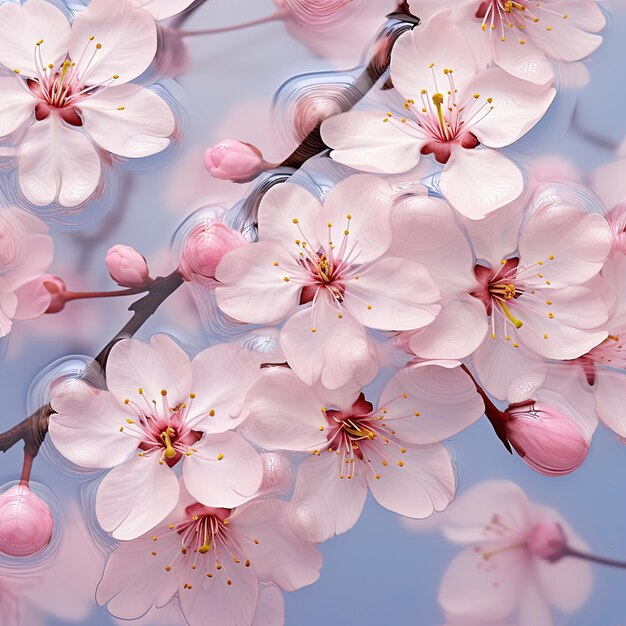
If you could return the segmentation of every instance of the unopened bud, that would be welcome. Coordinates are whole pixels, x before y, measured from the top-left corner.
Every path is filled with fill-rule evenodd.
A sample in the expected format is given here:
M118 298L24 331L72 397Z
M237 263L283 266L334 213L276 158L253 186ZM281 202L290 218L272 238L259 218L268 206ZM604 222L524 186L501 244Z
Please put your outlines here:
M531 554L536 557L553 563L561 559L567 553L567 541L561 525L556 522L541 522L536 524L527 540L527 547Z
M132 288L135 287L142 287L150 282L149 271L146 259L133 248L125 245L118 244L109 249L105 257L105 261L111 276L120 286Z
M530 402L522 405L512 405L505 413L509 418L504 424L506 435L511 444L526 463L534 470L546 476L554 476L567 474L578 468L586 458L590 445L575 422L568 416L555 407L538 403Z
M45 312L48 313L56 313L64 309L66 301L63 295L66 291L66 283L59 277L51 274L47 274L41 277L42 284L45 289L50 295L51 299L48 307Z
M241 233L228 227L222 221L215 220L199 224L193 228L185 240L179 267L179 272L185 281L195 281L204 284L210 284L214 281L216 268L224 254L249 243Z
M24 557L33 555L44 549L50 542L52 535L54 523L48 505L26 486L21 484L10 488L0 496L0 552L13 557Z
M205 151L204 159L205 167L214 178L241 183L251 181L264 171L272 168L273 164L266 162L260 150L254 145L231 139L225 139Z

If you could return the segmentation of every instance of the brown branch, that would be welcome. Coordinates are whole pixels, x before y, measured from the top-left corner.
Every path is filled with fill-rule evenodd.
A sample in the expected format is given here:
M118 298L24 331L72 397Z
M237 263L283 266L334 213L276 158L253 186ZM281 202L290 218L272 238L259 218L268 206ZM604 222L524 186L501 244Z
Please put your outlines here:
M183 281L178 272L174 271L166 277L159 277L149 286L147 294L132 304L128 309L133 311L133 315L126 325L112 338L85 371L84 376L90 377L90 384L97 378L96 374L105 369L108 356L113 346L120 340L132 337L153 314L168 297L182 285ZM49 418L54 412L50 404L45 404L17 425L0 435L0 451L5 452L21 440L24 441L24 449L26 458L30 458L30 463L38 453L47 433ZM26 480L31 471L29 464Z

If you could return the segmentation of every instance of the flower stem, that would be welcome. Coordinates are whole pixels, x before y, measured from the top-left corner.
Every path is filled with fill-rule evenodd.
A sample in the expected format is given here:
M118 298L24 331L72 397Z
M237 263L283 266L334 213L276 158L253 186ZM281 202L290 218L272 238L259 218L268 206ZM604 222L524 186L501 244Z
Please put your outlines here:
M565 548L563 556L570 556L576 558L611 567L626 569L626 561L621 561L597 556L581 552L568 546Z
M103 292L71 292L67 291L61 292L60 297L66 302L83 299L105 298L135 295L149 291L149 285L141 287L129 288L115 291Z

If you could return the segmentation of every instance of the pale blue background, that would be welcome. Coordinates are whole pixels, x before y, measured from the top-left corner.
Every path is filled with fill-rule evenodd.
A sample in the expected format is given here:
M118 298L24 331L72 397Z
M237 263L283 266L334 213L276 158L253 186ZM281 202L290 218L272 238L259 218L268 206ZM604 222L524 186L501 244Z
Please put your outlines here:
M55 272L80 263L90 278L89 287L111 287L101 260L107 248L118 241L135 246L151 260L162 253L166 243L191 206L180 206L177 212L166 206L168 176L185 154L200 154L202 148L221 138L220 121L248 97L269 102L282 82L297 73L330 67L288 36L282 24L276 23L245 31L193 40L193 71L180 79L187 113L182 144L163 161L163 171L155 168L137 176L126 211L115 228L81 255L73 234L58 234ZM379 626L436 626L444 621L436 600L439 581L456 550L435 532L408 530L397 517L369 500L362 518L354 530L321 546L326 561L318 584L286 596L288 626L348 625ZM626 559L626 471L626 452L609 432L599 429L586 464L572 476L553 480L534 474L517 458L511 458L494 437L488 422L481 421L449 444L459 470L460 493L484 478L507 478L522 484L532 499L558 509L597 553ZM94 319L91 306L76 302L71 323L87 324L91 333L76 332L76 337L45 337L40 330L48 320L19 324L11 336L0 379L0 426L9 427L25 415L29 384L43 367L66 354L94 354L127 318L122 301L104 304L106 313ZM592 80L579 94L579 117L585 128L619 145L626 134L625 95L626 11L615 2L610 8L613 15L604 44L589 63ZM574 616L557 622L571 626L626 626L626 571L595 568L595 591L586 606ZM528 153L565 155L587 171L611 158L610 152L591 145L573 133L555 137L553 117L547 117L523 144ZM201 28L246 20L273 11L271 0L211 0L190 20L188 27ZM62 473L45 452L35 465L34 478L54 490L61 501L79 491L79 481ZM167 329L200 348L207 343L191 318L182 319L182 328L172 325L172 315L158 314L142 331L143 336ZM0 483L18 478L21 455L18 446L0 459ZM110 623L106 610L95 608L85 625L102 626ZM168 272L166 261L156 268Z

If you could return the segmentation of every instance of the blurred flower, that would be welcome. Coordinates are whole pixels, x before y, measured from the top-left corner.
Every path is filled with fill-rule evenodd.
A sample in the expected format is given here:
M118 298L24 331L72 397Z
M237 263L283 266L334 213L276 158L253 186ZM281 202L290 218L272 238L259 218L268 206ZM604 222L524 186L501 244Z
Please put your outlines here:
M339 162L364 171L379 173L406 172L417 165L422 155L432 154L443 167L438 188L457 211L477 221L521 196L524 186L523 174L514 163L496 150L513 143L528 132L544 115L556 93L552 88L535 86L511 76L499 68L483 69L476 65L471 46L457 25L450 20L447 12L440 12L426 23L400 36L392 51L391 62L391 79L403 102L398 98L399 113L372 111L352 111L327 119L321 127L323 141L333 149L330 156Z
M9 333L14 319L31 319L43 315L49 304L49 300L31 298L31 285L39 281L53 259L53 240L47 233L48 229L42 221L28 213L11 207L9 208L0 208L0 337Z
M225 139L205 151L204 159L205 167L211 175L216 178L240 183L251 181L263 172L277 165L267 162L258 148L251 144L231 139Z
M148 343L132 339L118 341L111 350L106 365L107 391L96 389L81 380L68 380L55 390L50 402L56 412L50 419L50 436L57 449L70 461L87 468L112 468L98 487L95 508L99 524L117 539L131 539L139 536L163 520L175 506L179 496L179 485L173 466L182 461L186 488L208 506L237 506L253 497L261 483L263 472L261 460L255 449L233 430L243 419L239 409L244 394L258 368L258 361L234 344L222 344L202 351L193 360L167 335L154 335Z
M109 249L105 257L105 261L111 276L120 286L132 288L145 286L150 282L149 269L145 258L132 247L120 244L117 244Z
M234 249L247 245L249 243L241 233L228 227L222 222L216 219L212 220L207 219L193 227L184 241L179 270L182 277L187 281L194 281L207 285L216 285L215 276L216 268L224 255Z
M128 82L140 75L153 61L157 45L156 25L150 15L121 0L92 0L70 25L64 13L45 0L27 0L22 4L10 2L0 6L0 63L13 74L1 79L4 98L0 107L0 136L7 136L20 130L25 131L18 148L18 175L20 190L33 205L44 206L56 202L65 207L76 207L94 195L101 179L102 159L99 150L130 158L139 158L160 152L168 146L175 127L174 117L167 103L153 91Z
M586 548L582 542L569 526L554 510L531 503L519 486L505 481L488 481L478 485L459 498L448 510L444 532L451 541L468 546L451 563L442 580L439 593L439 600L451 624L464 624L472 618L477 625L497 620L512 620L521 626L552 624L551 605L569 614L581 607L590 595L592 584L591 568L588 563L569 558L561 559L564 537L573 548Z
M155 20L163 20L174 16L186 10L195 0L130 0L130 3L137 8L141 8L147 11L153 16Z
M33 555L41 551L50 543L54 526L54 522L48 506L42 499L31 491L27 485L17 484L0 495L0 552L13 557L24 557Z

